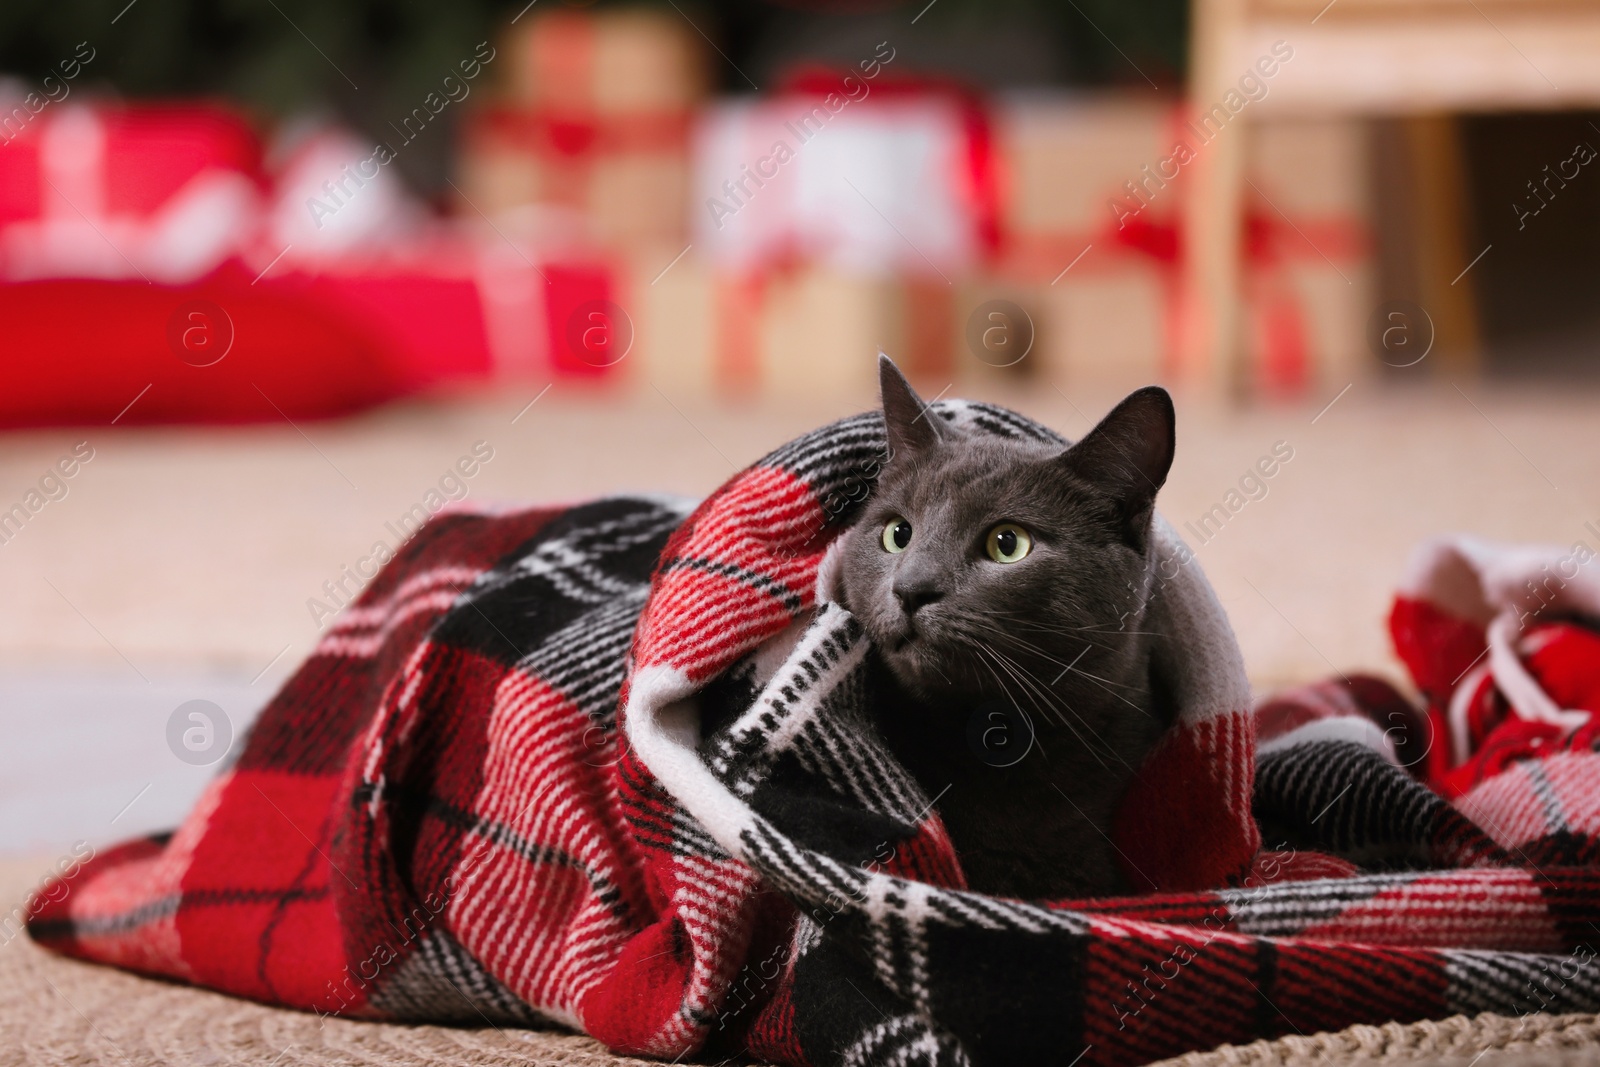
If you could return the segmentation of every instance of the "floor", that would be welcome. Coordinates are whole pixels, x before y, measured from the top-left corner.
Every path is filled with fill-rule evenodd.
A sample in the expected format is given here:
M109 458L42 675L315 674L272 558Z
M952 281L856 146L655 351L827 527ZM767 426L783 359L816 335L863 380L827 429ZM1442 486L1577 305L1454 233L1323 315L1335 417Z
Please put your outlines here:
M363 1022L275 1008L178 983L144 978L109 967L83 963L48 952L19 931L24 900L51 864L38 858L0 860L0 980L0 1064L15 1067L155 1067L161 1065L251 1067L650 1067L661 1062L611 1055L595 1040L573 1034L495 1027L454 1027Z
M0 452L0 513L21 501L64 456L93 454L69 479L45 486L52 497L0 552L0 727L11 742L0 756L0 851L55 854L80 837L96 844L174 823L211 770L192 753L179 753L191 700L211 701L205 727L237 733L314 643L336 601L328 591L379 544L396 545L399 518L439 486L475 500L550 501L634 488L700 494L777 444L830 418L870 405L873 397L791 398L737 405L672 397L650 387L624 397L531 384L494 392L395 406L342 422L218 429L101 427L10 434ZM1359 667L1398 677L1383 625L1393 586L1414 546L1431 535L1464 530L1492 538L1600 545L1600 392L1468 383L1403 388L1364 380L1293 404L1240 409L1180 394L1178 457L1160 507L1190 541L1234 621L1252 677L1261 689ZM1118 397L1089 388L1063 393L1044 387L986 394L1077 436ZM1246 483L1225 526L1201 539L1197 523L1275 449L1281 463L1272 479ZM446 476L474 448L484 460L468 480Z

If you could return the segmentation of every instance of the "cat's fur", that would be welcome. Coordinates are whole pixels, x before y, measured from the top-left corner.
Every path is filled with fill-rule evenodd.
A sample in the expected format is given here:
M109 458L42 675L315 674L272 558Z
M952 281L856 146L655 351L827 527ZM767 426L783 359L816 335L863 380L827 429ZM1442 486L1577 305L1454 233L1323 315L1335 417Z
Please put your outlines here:
M841 548L835 591L872 638L877 669L893 683L876 722L890 748L933 797L973 889L1004 895L1034 897L1104 894L1127 889L1109 836L1115 808L1145 756L1170 722L1168 701L1152 689L1149 650L1146 610L1154 571L1151 549L1154 499L1172 464L1175 436L1173 407L1166 391L1152 387L1131 394L1080 442L1066 448L961 430L925 407L890 360L880 359L880 377L890 459ZM1032 534L1033 550L1015 563L997 563L985 551L987 533L1001 522L1015 523ZM976 741L992 726L1009 732L1008 744L1032 747L1018 763L996 767ZM897 554L884 549L883 530L896 515L912 523L911 541Z

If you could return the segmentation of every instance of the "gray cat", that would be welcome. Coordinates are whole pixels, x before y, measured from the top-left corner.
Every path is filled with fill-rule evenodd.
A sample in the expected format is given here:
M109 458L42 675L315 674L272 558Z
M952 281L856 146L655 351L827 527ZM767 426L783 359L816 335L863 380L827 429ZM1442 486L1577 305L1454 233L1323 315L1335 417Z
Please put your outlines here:
M1130 394L1080 442L1067 447L961 430L925 407L888 357L880 358L880 379L890 459L841 548L835 592L868 633L889 698L876 717L885 742L932 797L974 890L1026 898L1100 895L1127 890L1110 837L1113 812L1142 761L1170 722L1171 701L1154 691L1149 667L1151 634L1143 624L1154 571L1151 543L1154 499L1173 461L1176 422L1169 394L1154 386Z

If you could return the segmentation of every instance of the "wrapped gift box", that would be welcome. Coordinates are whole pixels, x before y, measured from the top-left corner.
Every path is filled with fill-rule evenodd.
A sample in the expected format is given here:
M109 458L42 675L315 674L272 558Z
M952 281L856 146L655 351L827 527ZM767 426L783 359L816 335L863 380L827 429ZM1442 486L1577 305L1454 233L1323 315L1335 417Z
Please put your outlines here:
M74 103L46 109L0 152L0 277L16 280L57 277L134 278L173 283L203 274L240 252L254 237L263 182L258 141L249 126L233 112L207 105L85 106Z
M1169 104L1116 94L1091 95L1029 95L1002 100L996 107L997 139L1007 178L1000 251L989 288L1010 291L1035 320L1034 372L1056 383L1094 381L1123 386L1159 379L1169 370L1178 273L1176 244L1182 192L1176 183L1149 179L1144 171L1170 154L1176 113Z
M1271 390L1292 392L1312 386L1337 389L1377 368L1365 338L1366 322L1375 305L1376 268L1372 224L1373 203L1370 190L1370 135L1364 123L1351 118L1270 119L1252 125L1247 170L1257 189L1246 188L1250 215L1259 220L1255 246L1246 248L1257 268L1246 292L1257 308L1253 350L1258 383Z
M839 110L831 113L824 94L800 91L783 92L769 100L719 103L705 110L696 133L692 220L697 244L717 263L744 270L795 258L870 274L966 272L986 253L983 212L974 206L970 117L960 101L941 94L901 92L891 96L882 85L855 104L839 93Z
M620 376L647 390L652 383L672 395L773 396L827 398L870 396L876 390L876 353L886 351L935 392L950 383L956 332L953 311L960 295L941 280L861 272L818 263L793 263L782 269L756 273L729 270L699 255L698 247L652 284L663 263L636 260L622 289L636 329L636 349Z
M505 43L510 65L510 102L525 109L575 113L594 112L609 116L645 114L660 110L686 113L702 99L707 82L703 44L687 21L674 13L642 7L585 12L572 10L532 11L511 30Z
M483 106L470 117L460 162L464 186L472 208L496 217L536 204L569 212L579 231L597 243L623 250L684 241L689 167L685 148L689 130L689 114L677 112L625 117L564 117L501 106Z
M995 109L998 145L1007 176L1003 220L1007 257L1023 261L1050 278L1086 245L1117 227L1124 212L1132 207L1145 224L1172 224L1179 214L1180 192L1170 181L1164 188L1143 171L1168 156L1176 130L1176 114L1170 104L1115 94L1079 96L1024 96L1001 99ZM1129 185L1143 181L1143 207Z
M433 220L395 184L352 188L330 227L315 227L304 201L356 157L372 150L346 135L318 134L303 143L274 175L263 175L255 133L230 112L193 105L72 105L46 110L0 153L0 309L12 358L0 362L0 425L274 420L335 415L408 394L500 374L595 378L610 374L604 360L573 347L570 324L585 307L613 299L615 269L588 248L507 247L501 235Z
M986 111L975 98L951 86L898 76L889 66L894 52L885 45L850 71L801 70L769 99L722 102L705 109L695 130L692 216L695 254L710 264L713 358L699 361L720 388L833 394L871 389L873 360L879 347L891 352L912 375L947 382L955 366L956 295L958 284L992 253L997 233L996 166Z
M626 249L685 241L689 163L688 147L692 110L703 94L706 80L701 41L684 20L669 13L641 9L596 12L560 11L531 14L503 43L509 65L509 88L499 101L476 108L467 120L460 167L467 195L477 209L496 216L530 205L555 206L572 214L595 240L612 247Z
M1185 299L1178 283L1186 170L1168 165L1179 142L1193 143L1176 105L1111 96L1031 96L1007 100L997 107L997 138L1007 177L1000 252L993 269L997 281L1038 292L1042 364L1052 374L1124 384L1173 374ZM1248 125L1248 174L1260 193L1247 189L1244 226L1246 333L1257 384L1273 392L1295 393L1322 379L1348 381L1368 360L1361 337L1370 303L1370 248L1365 136L1359 122L1282 120Z

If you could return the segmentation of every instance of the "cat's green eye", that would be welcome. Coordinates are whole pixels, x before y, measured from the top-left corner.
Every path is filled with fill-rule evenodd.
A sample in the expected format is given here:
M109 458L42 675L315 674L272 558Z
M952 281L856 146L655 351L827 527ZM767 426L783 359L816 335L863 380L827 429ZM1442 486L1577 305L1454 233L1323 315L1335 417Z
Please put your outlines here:
M910 542L912 534L912 528L909 522L902 517L894 516L886 525L883 530L881 539L884 549L891 553L903 552Z
M1029 554L1032 546L1032 539L1028 532L1018 525L1007 523L998 525L989 532L986 541L986 548L988 556L997 563L1008 564L1017 562Z

